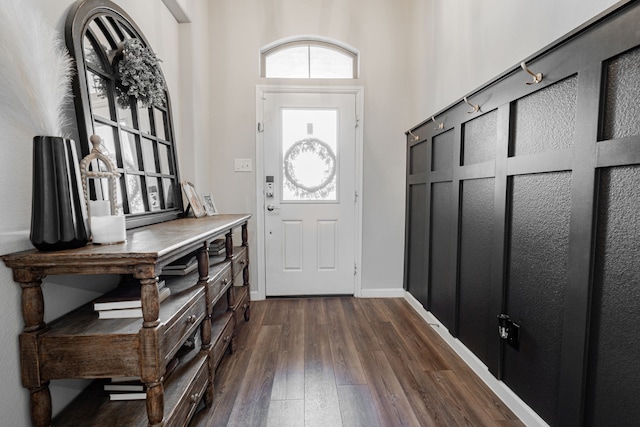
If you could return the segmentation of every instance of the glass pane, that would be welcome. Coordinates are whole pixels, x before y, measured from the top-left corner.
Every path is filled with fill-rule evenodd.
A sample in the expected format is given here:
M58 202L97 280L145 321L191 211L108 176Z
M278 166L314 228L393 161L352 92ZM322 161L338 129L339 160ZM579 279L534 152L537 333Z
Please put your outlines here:
M309 78L309 50L308 46L299 46L278 51L266 56L265 61L266 73L265 77L270 78Z
M121 131L121 145L122 155L124 166L127 170L141 170L140 165L140 158L136 142L136 135L125 131Z
M143 137L141 143L142 147L142 151L144 164L144 170L147 172L158 172L156 164L153 145L154 145L154 142Z
M96 74L88 70L87 71L87 84L91 105L92 112L95 116L99 116L104 118L111 119L110 108L111 97L109 95L109 82Z
M605 110L603 132L604 140L640 135L640 105L637 101L640 97L640 85L638 85L638 76L640 72L640 48L635 49L616 58L608 63L606 71L607 75Z
M142 181L140 176L136 175L127 175L127 187L129 198L129 209L130 213L140 213L145 212L145 208L143 198L142 185Z
M156 211L161 209L161 197L158 178L152 177L147 177L146 182L147 180L147 189L149 209L152 211Z
M322 47L310 46L310 78L354 78L353 71L353 58L335 50Z
M336 184L337 180L337 110L284 109L282 113L282 159L283 163L282 196L282 201L337 201L337 196Z
M94 46L89 37L85 36L83 42L85 62L92 64L96 68L102 71L106 71L101 60L96 51Z
M89 28L97 39L99 44L102 46L102 51L108 52L116 48L116 46L114 46L109 42L107 38L103 32L97 24L97 19L89 23Z
M574 76L554 84L518 100L515 104L515 125L513 155L525 155L554 150L572 148L575 137L575 124L577 96L577 77Z
M134 127L132 114L131 110L129 106L124 107L120 102L116 102L117 107L118 121L121 126L125 126L130 128Z
M138 108L137 112L138 116L138 129L142 132L149 134L151 134L151 127L149 115L149 109L144 107L138 102Z
M153 113L154 111L154 116L155 134L159 139L167 140L166 128L165 113L160 110L154 108Z
M171 179L162 179L164 194L165 208L168 209L176 207L174 195L175 191L175 180Z
M114 132L117 132L117 129L111 126L104 124L99 123L95 123L95 130L96 134L102 138L102 146L100 147L103 154L110 158L114 165L118 167L122 167L122 165L118 163L116 155L116 149Z
M165 174L171 174L169 158L170 154L169 147L159 142L158 146L158 154L160 165L160 173Z

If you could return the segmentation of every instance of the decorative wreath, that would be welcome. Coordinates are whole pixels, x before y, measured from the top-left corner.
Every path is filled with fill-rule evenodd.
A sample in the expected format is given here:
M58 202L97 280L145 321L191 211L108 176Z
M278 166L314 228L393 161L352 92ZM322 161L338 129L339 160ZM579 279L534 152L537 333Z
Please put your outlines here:
M286 152L284 158L284 173L286 178L285 184L298 198L325 197L335 189L336 161L336 157L332 149L328 144L317 138L308 138L295 142ZM319 159L325 164L324 176L322 180L318 185L312 186L306 185L299 180L295 172L295 163L299 156L305 153L311 153Z
M154 105L163 106L166 100L165 95L166 83L158 65L161 61L150 48L146 47L139 39L132 38L126 40L122 43L121 56L117 64L117 72L120 82L116 85L117 101L122 108L128 108L130 96L134 96L146 108Z

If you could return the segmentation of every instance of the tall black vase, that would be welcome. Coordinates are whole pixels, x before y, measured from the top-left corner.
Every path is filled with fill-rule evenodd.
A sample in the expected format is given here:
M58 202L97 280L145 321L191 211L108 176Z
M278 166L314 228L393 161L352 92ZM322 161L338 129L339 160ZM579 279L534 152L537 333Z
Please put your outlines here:
M87 213L81 181L79 163L74 141L68 138L44 136L36 136L33 140L33 174L31 228L30 240L35 247L42 251L51 251L77 248L86 245L88 241Z

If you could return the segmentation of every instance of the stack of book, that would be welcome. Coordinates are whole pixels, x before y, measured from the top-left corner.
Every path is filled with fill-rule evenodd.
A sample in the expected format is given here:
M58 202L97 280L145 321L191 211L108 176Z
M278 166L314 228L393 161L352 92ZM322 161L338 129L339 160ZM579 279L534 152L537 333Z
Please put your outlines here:
M135 281L121 283L118 287L106 293L94 301L94 310L98 312L99 319L131 318L142 318L141 287L140 282ZM158 280L159 301L161 302L167 298L170 294L170 288L165 286L165 280Z
M110 383L104 385L104 390L109 393L110 400L142 400L146 399L146 387L140 380L138 377L120 377L116 378L112 378Z
M198 265L197 258L194 252L178 259L175 261L165 266L162 271L162 275L185 275L197 269Z
M115 377L110 379L110 383L103 385L104 391L109 393L109 399L113 401L134 400L146 400L146 387L139 377ZM194 334L194 336L190 337L191 341L184 344L178 351L175 357L170 360L167 365L163 377L163 381L166 381L175 370L181 359L194 349L196 345L200 345L199 335Z
M217 239L213 241L212 241L209 247L209 253L210 257L225 255L226 257L226 243L225 239Z

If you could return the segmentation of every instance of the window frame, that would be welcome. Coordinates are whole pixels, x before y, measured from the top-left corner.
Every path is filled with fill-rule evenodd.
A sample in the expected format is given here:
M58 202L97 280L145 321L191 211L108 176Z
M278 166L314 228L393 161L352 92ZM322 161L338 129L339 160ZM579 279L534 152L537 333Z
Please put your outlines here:
M320 79L324 80L329 79L357 79L359 76L359 52L355 49L345 44L333 40L307 36L285 39L277 41L264 47L260 51L260 78L278 79L283 77L266 77L267 72L266 61L267 57L279 52L298 47L318 47L330 50L341 54L351 58L352 62L352 70L351 77L334 77L328 78L314 77L310 77L312 71L309 66L309 77L288 77L299 80Z

